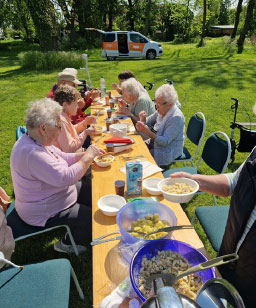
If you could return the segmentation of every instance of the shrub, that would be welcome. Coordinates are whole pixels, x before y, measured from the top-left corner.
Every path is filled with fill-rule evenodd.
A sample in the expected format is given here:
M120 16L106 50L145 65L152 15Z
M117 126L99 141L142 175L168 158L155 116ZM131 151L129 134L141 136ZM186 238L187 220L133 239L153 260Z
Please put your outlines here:
M19 57L22 67L31 69L44 70L59 69L61 70L66 67L72 67L77 68L82 66L83 62L82 58L80 53L76 52L68 52L60 51L62 52L51 51L47 52L33 51L27 51L29 52L19 53Z

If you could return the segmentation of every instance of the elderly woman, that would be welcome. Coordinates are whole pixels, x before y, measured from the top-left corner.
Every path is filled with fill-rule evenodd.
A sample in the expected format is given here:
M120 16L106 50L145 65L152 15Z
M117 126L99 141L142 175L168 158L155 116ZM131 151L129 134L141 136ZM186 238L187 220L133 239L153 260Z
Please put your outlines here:
M60 104L64 108L60 116L60 121L62 128L60 133L59 133L58 137L53 144L64 152L70 153L82 151L82 147L88 135L93 135L96 130L92 128L87 129L87 125L94 123L94 117L90 116L86 117L83 121L77 124L73 125L71 121L72 116L76 115L78 107L78 101L80 98L80 94L77 89L71 86L67 85L60 85L55 92L54 100Z
M155 111L155 106L151 99L149 97L147 93L141 91L138 83L136 79L134 78L129 78L129 79L123 82L122 81L121 87L122 91L122 95L124 99L119 101L119 108L120 108L119 112L126 115L131 117L131 118L134 124L135 123L139 120L139 112L144 111L147 115L148 116L152 115ZM127 105L128 102L131 105Z
M150 139L149 148L158 165L159 165L165 169L171 163L182 154L184 141L184 130L185 122L183 114L176 104L178 97L177 92L172 85L165 84L158 88L155 95L156 97L156 103L157 111L152 115L148 117L146 113L143 110L139 115L140 119L135 126L137 130L147 135Z
M21 219L29 225L51 227L64 224L69 225L75 241L78 245L79 252L83 252L85 243L91 239L91 209L86 197L90 193L79 180L82 178L96 156L106 152L93 145L88 148L86 152L74 153L65 153L52 145L57 138L61 130L60 119L62 108L58 103L47 98L31 103L27 111L25 118L28 133L22 136L14 145L11 155L11 173L14 187L15 197L15 205L17 212ZM55 250L62 252L70 253L74 251L67 236L63 239L54 245Z

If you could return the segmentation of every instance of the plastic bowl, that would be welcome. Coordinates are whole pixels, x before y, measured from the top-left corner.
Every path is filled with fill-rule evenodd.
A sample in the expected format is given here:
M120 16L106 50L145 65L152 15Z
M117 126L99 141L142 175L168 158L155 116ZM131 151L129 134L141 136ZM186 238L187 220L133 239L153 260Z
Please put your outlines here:
M98 125L94 125L94 127L96 130L97 131L93 134L97 135L101 135L103 131L103 126Z
M158 187L166 200L171 201L177 203L185 203L191 200L192 198L198 190L199 188L199 186L197 182L191 179L185 178L168 178L161 180L158 185ZM194 188L193 192L183 194L179 194L171 193L166 192L162 189L163 185L171 184L175 184L176 183L184 183L189 185L193 188Z
M139 201L134 201L126 204L118 213L116 219L122 238L123 242L127 244L133 244L141 239L134 237L125 231L127 230L131 230L131 226L132 222L140 218L144 219L146 215L150 214L152 215L158 213L161 220L165 220L169 222L170 226L177 226L177 220L176 216L172 210L163 204L152 200L137 200ZM144 240L141 242L155 242L156 240ZM165 237L169 236L171 233L170 231Z
M118 195L107 195L105 196L104 196L99 199L97 204L99 209L106 215L109 216L115 216L118 212L126 203L126 199Z
M158 187L158 183L163 179L159 178L156 178L152 177L154 178L149 178L143 181L142 184L143 186L149 194L154 195L160 195L161 193L160 189Z
M177 252L181 255L186 258L188 262L193 266L208 260L200 251L194 248L188 244L179 241L167 239L159 239L147 243L142 246L134 255L131 261L130 266L130 279L133 287L139 297L143 302L146 300L141 292L140 293L139 287L140 270L141 268L142 260L145 256L148 260L157 255L158 251L171 250ZM215 270L212 268L196 273L201 276L203 282L216 277Z
M100 156L95 157L94 160L96 164L100 167L107 167L111 164L114 159L115 158L111 155L104 155L103 158L110 157L111 159L112 160L107 162L97 161L97 160Z

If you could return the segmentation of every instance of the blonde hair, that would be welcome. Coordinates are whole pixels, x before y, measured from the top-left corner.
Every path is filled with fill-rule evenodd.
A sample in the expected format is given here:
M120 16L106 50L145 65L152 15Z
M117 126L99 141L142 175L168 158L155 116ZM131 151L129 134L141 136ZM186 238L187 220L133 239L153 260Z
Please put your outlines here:
M175 105L178 99L178 95L173 85L165 84L161 86L156 90L155 96L156 100L158 98L162 98L168 103L171 105Z
M37 128L42 124L47 124L53 126L58 122L58 119L62 111L62 107L56 102L48 98L44 98L36 101L30 102L24 119L27 127L28 129L32 129Z

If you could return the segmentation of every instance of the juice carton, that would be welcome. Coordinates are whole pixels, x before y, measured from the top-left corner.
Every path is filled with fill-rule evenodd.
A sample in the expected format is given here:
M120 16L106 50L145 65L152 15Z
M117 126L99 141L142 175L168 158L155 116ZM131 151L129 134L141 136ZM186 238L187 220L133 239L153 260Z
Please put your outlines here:
M127 195L141 195L142 193L142 164L138 161L134 162L127 162L126 165L126 172L127 182L126 180L127 186Z

